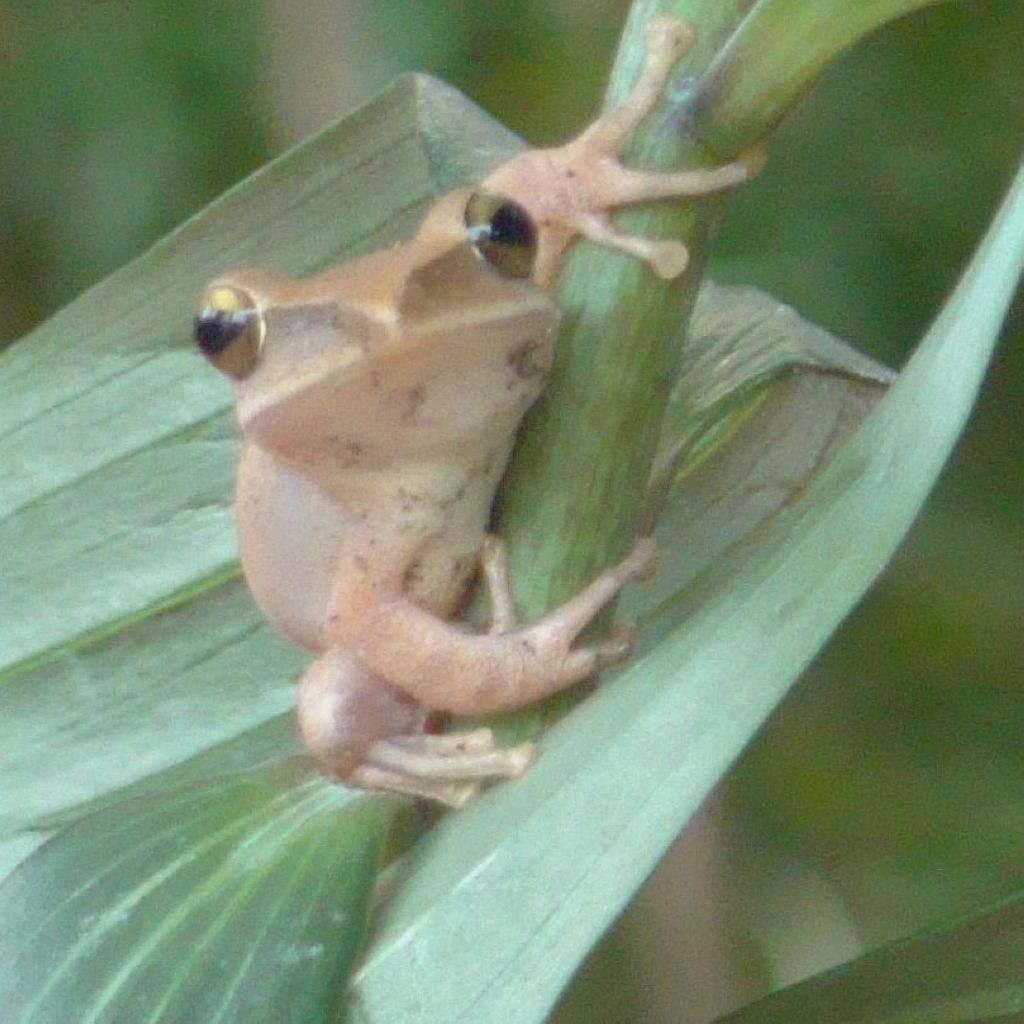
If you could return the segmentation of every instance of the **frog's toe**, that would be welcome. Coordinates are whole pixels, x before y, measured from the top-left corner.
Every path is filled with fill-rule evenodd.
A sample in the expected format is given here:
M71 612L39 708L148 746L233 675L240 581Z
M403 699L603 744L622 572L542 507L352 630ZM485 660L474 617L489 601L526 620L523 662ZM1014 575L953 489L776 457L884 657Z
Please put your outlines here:
M619 664L630 656L635 645L636 633L632 626L624 623L614 625L606 637L593 647L599 667Z
M469 731L437 734L421 733L390 737L390 742L407 750L430 756L455 756L461 754L471 754L490 753L495 751L494 737L491 729L484 727Z
M420 780L441 780L464 781L518 777L528 769L535 759L533 744L526 743L506 749L495 748L489 738L483 735L482 729L460 737L456 734L445 736L405 736L376 742L366 752L364 764ZM488 741L486 748L467 749L465 739L467 735L478 745Z
M433 801L457 809L469 802L479 791L480 785L478 781L455 781L423 778L369 764L363 764L356 768L345 782L352 787L372 791L396 793Z

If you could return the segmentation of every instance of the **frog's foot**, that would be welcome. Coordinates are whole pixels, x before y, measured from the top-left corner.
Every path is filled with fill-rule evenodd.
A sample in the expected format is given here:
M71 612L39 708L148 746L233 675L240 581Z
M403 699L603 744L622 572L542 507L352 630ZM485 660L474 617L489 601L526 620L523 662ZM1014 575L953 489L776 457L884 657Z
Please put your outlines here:
M532 652L546 652L541 655L544 668L519 684L518 693L484 697L495 701L491 710L519 706L540 699L593 675L602 668L620 663L632 653L635 632L629 626L617 625L600 642L574 646L578 636L627 583L648 579L656 569L654 538L646 537L638 540L624 559L601 574L581 591L551 612L519 632L520 641Z
M662 97L675 63L693 42L694 32L687 23L671 15L661 15L647 25L645 63L628 97L563 147L520 154L496 169L481 185L486 191L517 201L541 228L532 277L544 288L551 282L566 247L576 234L644 260L664 279L679 276L688 264L688 253L680 241L664 242L620 233L610 224L609 215L620 206L662 198L696 196L739 185L757 174L765 159L760 147L723 166L674 172L644 171L623 166L619 158L620 150Z
M626 99L585 129L575 140L601 151L617 153L658 102L678 59L690 49L696 39L693 27L686 21L670 14L662 14L652 20L645 28L645 59L639 75Z
M592 676L602 668L620 663L632 653L635 632L628 626L616 624L604 639L594 643L574 646L576 639L598 614L628 583L649 578L656 568L654 538L646 537L637 541L625 558L599 575L581 591L540 619L525 627L515 628L514 616L507 612L495 613L494 622L508 629L491 628L489 636L509 641L507 656L514 665L517 659L534 662L531 671L522 675L498 673L491 676L483 671L466 700L447 700L445 709L467 715L492 713L526 705ZM489 538L482 556L485 577L495 609L511 607L503 545L495 538Z
M652 538L644 538L637 542L624 560L595 580L584 591L530 628L528 632L543 644L561 636L567 648L602 607L628 582L648 578L655 569L655 546ZM492 611L489 635L500 635L514 632L518 623L510 587L506 546L499 537L487 535L481 554L481 565ZM558 677L568 682L574 682L588 677L603 668L619 664L629 657L634 647L635 631L627 624L615 624L603 640L590 645L573 647L564 658Z
M503 749L495 747L491 730L484 728L469 732L438 735L421 734L397 736L375 742L367 751L361 764L353 772L347 781L362 788L394 791L434 800L455 807L461 806L478 792L482 780L519 777L532 765L536 757L534 746L530 742Z
M455 809L465 806L479 791L479 784L474 782L455 782L424 779L370 765L361 765L345 780L346 784L357 789L400 794L433 801Z
M627 583L649 578L655 571L655 543L652 537L646 537L637 541L625 559L597 579L582 593L559 609L557 619L578 632L586 625L597 611ZM488 633L492 635L509 633L517 627L518 621L510 586L506 545L498 536L486 535L481 554L481 564L491 610L491 621ZM594 646L607 657L604 664L627 656L632 646L632 629L616 625L605 643Z

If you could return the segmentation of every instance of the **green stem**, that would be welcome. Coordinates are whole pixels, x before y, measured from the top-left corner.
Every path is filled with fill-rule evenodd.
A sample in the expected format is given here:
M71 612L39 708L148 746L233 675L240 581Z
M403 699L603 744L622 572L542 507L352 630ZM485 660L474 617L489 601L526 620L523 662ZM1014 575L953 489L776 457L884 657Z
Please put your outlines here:
M635 535L667 401L678 369L681 343L703 274L720 197L689 203L660 203L622 213L616 219L632 232L681 238L689 247L692 261L684 277L664 283L633 259L590 245L578 245L570 252L562 272L558 296L563 312L556 365L546 393L527 419L501 497L501 532L509 542L511 572L520 613L528 620L568 598L605 565L624 554ZM841 49L887 20L935 0L637 0L631 7L610 82L605 107L624 97L642 63L644 28L656 14L671 13L690 21L697 30L697 43L681 62L666 97L636 135L624 157L636 166L671 170L709 163L709 151L728 158L752 144L797 100L810 81ZM506 738L533 736L580 695L578 691L506 717L501 727Z
M661 203L619 214L618 223L639 234L680 238L690 247L691 263L685 275L675 281L663 282L637 261L595 246L579 245L570 252L562 272L558 296L563 315L554 371L544 397L528 418L502 494L501 533L507 538L518 607L525 618L532 618L570 596L604 566L625 553L634 538L668 396L678 368L680 335L695 300L708 247L709 217L720 201L710 200L699 204ZM679 116L694 99L693 85L751 5L751 0L719 0L715 3L638 1L631 9L609 85L605 108L624 97L642 65L645 27L658 13L674 13L698 25L698 42L681 63L671 94L651 115L630 144L624 158L638 167L672 169L695 164L691 142L679 128ZM567 700L557 699L539 710L530 709L513 716L505 735L535 735L545 720L559 714Z

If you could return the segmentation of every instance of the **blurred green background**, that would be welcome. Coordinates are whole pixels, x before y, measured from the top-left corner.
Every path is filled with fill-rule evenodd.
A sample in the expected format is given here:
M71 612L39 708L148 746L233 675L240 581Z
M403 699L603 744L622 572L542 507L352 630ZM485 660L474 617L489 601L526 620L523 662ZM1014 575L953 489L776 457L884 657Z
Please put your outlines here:
M887 573L799 685L591 961L558 1013L561 1020L679 1022L703 1020L773 986L1024 887L1024 524L1024 302L1019 299L974 420L925 515ZM145 0L9 0L0 6L0 341L7 344L272 156L366 98L404 69L426 69L452 82L528 139L548 143L568 136L594 111L626 6L624 0L494 0L471 5L448 0L179 0L174 4ZM711 270L720 279L758 285L881 360L898 366L921 335L981 233L1024 147L1024 5L1018 0L970 0L939 5L892 26L845 57L776 134L766 172L731 203Z

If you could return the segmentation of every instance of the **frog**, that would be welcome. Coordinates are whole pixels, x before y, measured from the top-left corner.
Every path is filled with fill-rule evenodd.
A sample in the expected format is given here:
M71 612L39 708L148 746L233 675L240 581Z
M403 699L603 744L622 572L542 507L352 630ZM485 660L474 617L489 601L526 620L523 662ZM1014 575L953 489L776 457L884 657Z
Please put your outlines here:
M488 531L492 505L524 415L542 392L552 365L559 310L552 291L565 253L578 238L626 253L666 280L684 273L689 255L681 241L631 236L613 225L610 214L624 205L707 193L739 185L756 173L756 161L744 157L716 167L672 172L625 167L619 152L658 101L680 56L694 40L688 22L662 15L646 26L644 63L628 97L560 148L524 150L494 169L475 186L451 190L433 202L411 239L296 280L254 267L221 274L205 288L194 323L195 342L204 356L231 381L241 436L234 509L240 559L249 588L270 623L314 656L298 682L295 703L299 733L325 775L358 789L399 793L459 808L486 783L521 776L538 756L532 742L500 747L487 727L445 733L434 728L439 715L482 717L532 704L623 660L632 649L629 630L613 629L604 639L579 643L580 634L626 585L654 572L654 542L641 536L621 561L600 573L569 600L534 621L521 625L515 612L504 545ZM478 575L492 609L486 629L473 629L457 618Z

